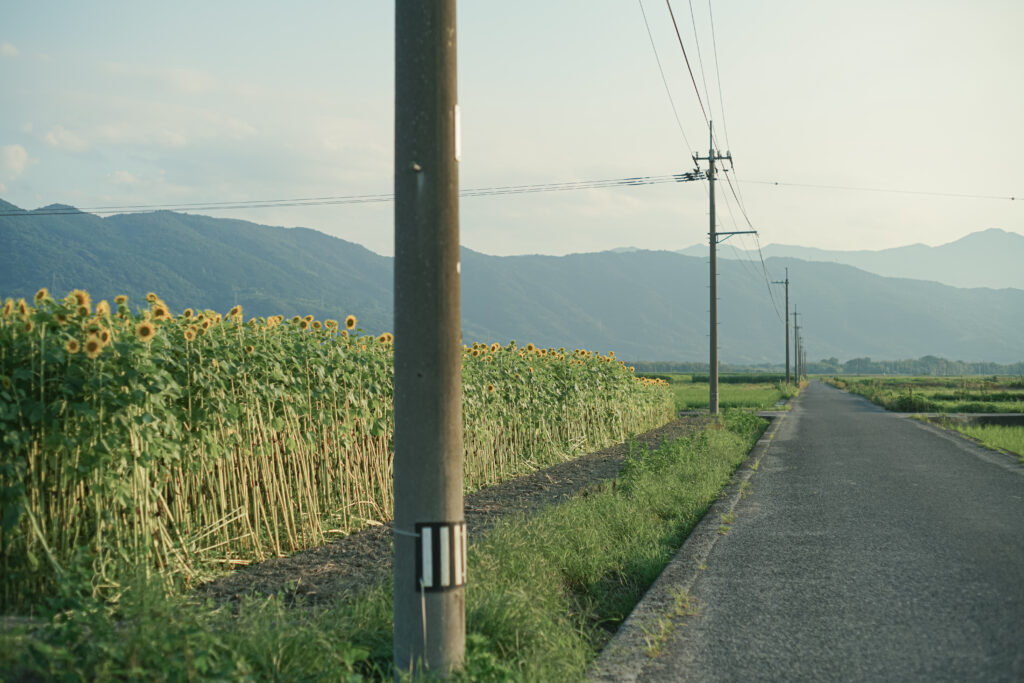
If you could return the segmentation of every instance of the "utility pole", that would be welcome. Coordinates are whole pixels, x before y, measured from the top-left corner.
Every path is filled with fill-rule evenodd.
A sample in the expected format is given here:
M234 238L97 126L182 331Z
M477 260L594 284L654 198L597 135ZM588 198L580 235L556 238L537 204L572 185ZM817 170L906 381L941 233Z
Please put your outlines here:
M710 335L709 382L709 413L716 416L719 412L718 369L718 308L717 285L717 256L716 251L720 234L723 240L735 234L752 234L757 231L717 232L716 223L714 184L716 176L715 162L719 160L727 160L732 164L731 152L722 155L714 150L713 124L709 120L709 151L707 157L693 156L695 163L703 160L709 163L707 174L709 185L710 227L709 231L710 265Z
M794 347L795 351L794 358L794 364L795 380L797 384L799 384L801 375L800 360L800 350L801 346L799 333L800 327L797 322L798 313L794 307L793 315L794 339Z
M398 677L443 677L463 665L465 648L466 527L464 522L461 399L461 336L458 185L459 140L456 77L456 0L396 0L395 99L395 208L394 497L394 664Z
M773 284L785 284L785 334L786 372L786 382L790 384L790 342L789 319L789 289L788 266L786 269L786 279L783 281L773 281Z

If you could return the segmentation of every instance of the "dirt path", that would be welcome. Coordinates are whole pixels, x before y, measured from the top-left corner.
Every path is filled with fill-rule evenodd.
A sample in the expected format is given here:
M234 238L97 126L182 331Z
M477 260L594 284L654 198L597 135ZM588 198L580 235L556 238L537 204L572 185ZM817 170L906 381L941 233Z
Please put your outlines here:
M330 602L341 594L353 594L384 579L392 571L392 530L390 524L368 528L322 546L240 569L197 589L196 596L222 602L238 599L246 595L283 593L289 598L311 603ZM546 506L555 504L618 475L628 451L628 443L622 443L468 495L465 500L465 514L471 541L478 539L501 518L517 513L533 513ZM708 421L708 416L685 416L635 438L642 444L655 447L664 439L672 439L690 434L702 428Z

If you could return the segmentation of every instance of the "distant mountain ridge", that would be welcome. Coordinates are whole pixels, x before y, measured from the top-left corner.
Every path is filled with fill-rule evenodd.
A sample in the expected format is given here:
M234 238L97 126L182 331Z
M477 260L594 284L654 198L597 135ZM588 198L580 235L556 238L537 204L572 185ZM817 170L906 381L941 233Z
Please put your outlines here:
M176 312L187 306L223 311L240 302L247 316L313 314L320 318L354 315L369 332L392 330L393 260L352 243L310 229L266 227L244 221L162 211L101 218L87 213L0 216L0 296L30 297L42 285L60 294L80 286L98 299L126 293L139 305L148 291L158 292ZM562 256L491 256L462 248L463 335L466 341L508 341L615 351L621 359L698 361L708 356L707 267L705 260L666 251L627 250ZM957 360L1015 363L1024 359L1024 289L960 289L932 282L882 277L842 264L772 257L765 261L773 280L789 266L793 301L800 312L810 358L914 358L931 355ZM774 305L760 270L743 261L722 260L719 286L721 359L728 363L781 362L783 355L782 291L776 287Z
M878 250L841 251L788 245L769 244L762 249L763 255L815 261L840 263L885 276L929 280L957 287L1024 288L1024 235L993 228L972 233L955 241L934 247L921 244ZM693 245L677 252L685 255L706 257L708 248L704 245ZM730 249L719 249L719 256L724 259L736 259L738 254ZM757 254L738 249L742 258L757 258Z

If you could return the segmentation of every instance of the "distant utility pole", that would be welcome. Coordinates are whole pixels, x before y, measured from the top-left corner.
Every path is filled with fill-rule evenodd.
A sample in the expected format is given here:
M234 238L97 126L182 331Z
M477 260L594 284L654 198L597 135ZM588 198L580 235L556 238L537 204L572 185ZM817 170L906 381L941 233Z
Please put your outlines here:
M791 379L790 374L790 342L789 319L789 286L790 282L788 276L788 268L786 268L786 279L783 281L773 281L773 284L785 284L785 343L786 365L786 382L790 383Z
M712 124L709 120L709 151L706 157L692 155L695 162L708 161L707 177L709 182L710 228L709 235L710 261L710 338L709 381L709 411L711 415L717 415L719 411L718 368L718 309L717 286L717 257L716 250L720 234L723 241L734 234L755 234L755 231L716 232L716 221L714 185L716 175L715 162L719 160L728 160L732 165L732 159L730 151L723 155L715 152Z
M801 346L800 341L800 327L797 323L797 317L800 315L795 308L792 314L793 319L794 337L794 347L795 351L794 358L794 370L796 383L799 383L801 375L800 364L800 350Z
M456 0L396 0L395 135L394 412L394 663L398 678L443 677L463 664L465 648L466 525L464 521L461 398L461 336L458 185L459 140L456 77Z

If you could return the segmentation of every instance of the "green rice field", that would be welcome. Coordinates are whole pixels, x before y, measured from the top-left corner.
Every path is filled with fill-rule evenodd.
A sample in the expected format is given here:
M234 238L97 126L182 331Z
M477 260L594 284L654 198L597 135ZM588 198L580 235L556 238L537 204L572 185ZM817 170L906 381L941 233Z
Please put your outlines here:
M854 377L843 376L824 380L833 386L865 397L886 409L898 412L957 413L1024 413L1024 377L969 377L949 378L927 377Z
M768 410L774 408L778 402L796 395L798 391L795 385L785 383L783 376L765 375L745 375L739 376L721 375L719 383L719 405L721 409L732 408L755 410ZM709 387L707 376L670 373L647 375L668 381L674 393L676 410L692 410L707 409L709 400Z
M985 446L1010 452L1018 456L1024 464L1024 426L980 425L950 425L956 430L979 441Z

